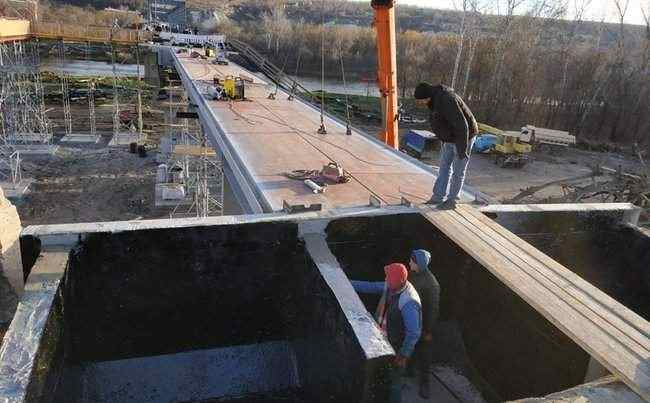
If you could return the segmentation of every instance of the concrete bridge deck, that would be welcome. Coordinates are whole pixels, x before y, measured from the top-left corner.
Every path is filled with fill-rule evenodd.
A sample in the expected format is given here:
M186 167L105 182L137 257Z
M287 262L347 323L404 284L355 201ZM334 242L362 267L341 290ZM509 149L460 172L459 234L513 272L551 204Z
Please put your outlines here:
M214 128L209 134L233 169L241 171L242 182L247 182L259 206L249 206L250 212L282 210L283 200L291 204L304 204L321 203L326 208L367 205L371 194L386 204L398 204L402 197L421 203L429 198L435 177L431 168L356 131L348 137L344 124L325 116L327 135L317 134L321 120L318 111L300 100L287 100L288 95L280 90L274 101L267 98L276 86L255 76L254 83L246 86L246 101L225 102L208 100L203 95L214 76L221 77L242 74L252 76L248 71L232 63L228 66L217 66L199 58L191 58L188 53L173 54L177 69L192 100L198 105L203 121ZM351 178L349 183L330 185L323 194L315 194L299 180L288 179L283 173L301 169L319 170L329 162L339 162ZM474 192L470 189L461 196L466 201L475 200Z

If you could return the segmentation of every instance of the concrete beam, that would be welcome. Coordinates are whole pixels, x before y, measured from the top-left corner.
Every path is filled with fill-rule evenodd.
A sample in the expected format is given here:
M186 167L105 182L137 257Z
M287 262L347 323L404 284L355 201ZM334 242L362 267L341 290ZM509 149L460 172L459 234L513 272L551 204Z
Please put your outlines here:
M190 227L197 226L232 225L276 221L301 221L319 219L334 219L358 216L368 216L398 214L414 214L418 212L415 208L404 206L384 206L380 208L365 206L361 207L339 208L323 211L294 214L276 213L250 214L219 216L203 218L183 218L128 221L98 222L28 226L22 230L21 236L33 236L40 239L43 246L54 245L74 245L85 233L106 232L114 233L119 232L153 229ZM580 204L554 205L491 205L480 207L479 212L521 212L584 211ZM612 204L589 204L590 211L608 211L618 208L620 212L633 211L636 207L628 203Z
M353 379L345 382L349 390L347 396L354 396L353 401L366 402L374 401L371 391L379 369L383 365L396 353L387 339L381 332L372 316L366 309L327 243L325 229L329 221L328 219L306 221L299 224L299 236L304 242L307 253L315 265L326 287L330 290L336 300L336 307L340 309L340 314L344 315L340 324L345 329L351 329L350 337L354 339L358 347L350 351L349 343L344 344L349 346L338 352L344 356L348 356L360 348L362 358L358 365L358 372ZM345 374L343 365L339 370L340 376ZM322 281L311 281L311 283L318 283ZM339 337L336 333L330 337Z
M396 354L387 339L381 332L372 316L366 309L337 260L328 247L326 240L325 228L330 220L317 220L299 224L299 236L304 240L307 251L319 270L321 274L338 300L367 358L371 359Z
M523 213L546 212L621 212L624 216L623 222L637 224L641 208L631 203L556 203L554 204L493 204L485 206L479 208L480 211L486 213Z
M609 376L592 382L583 384L569 389L538 398L526 398L513 401L509 403L582 403L586 402L595 403L608 403L612 402L625 403L642 403L644 400L627 387L625 384L615 377Z
M55 349L58 342L56 331L45 332L52 317L51 311L55 301L60 282L67 264L69 251L65 249L52 249L42 253L36 262L26 284L24 293L0 349L0 402L21 402L26 400L29 391L36 402L40 400L41 395L52 392L43 390L47 377L47 370L57 366L50 362L39 362L46 371L37 372L35 367L39 356L54 358L61 358L61 354L56 354L52 351L43 351L44 346ZM52 337L51 344L43 341L43 337ZM53 329L62 324L53 324Z
M251 174L234 149L228 138L220 127L218 118L214 114L196 85L183 68L176 58L172 48L167 48L170 54L184 87L193 103L197 105L202 124L212 145L223 158L225 163L224 172L231 186L233 192L245 213L252 214L273 211L270 204L256 187ZM165 52L161 47L160 52Z
M393 206L378 208L365 206L339 209L332 209L325 211L294 214L276 213L209 217L205 218L187 218L123 221L44 225L37 225L29 226L23 229L21 236L32 236L39 239L43 247L57 245L73 245L87 233L112 233L143 230L173 228L232 225L278 221L301 221L326 218L333 219L357 216L366 216L415 213L412 208L403 206Z

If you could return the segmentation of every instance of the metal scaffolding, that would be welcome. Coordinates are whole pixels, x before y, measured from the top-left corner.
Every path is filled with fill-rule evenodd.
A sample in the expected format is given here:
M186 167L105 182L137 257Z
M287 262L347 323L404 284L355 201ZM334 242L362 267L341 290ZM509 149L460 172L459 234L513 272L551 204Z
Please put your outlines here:
M70 107L69 88L69 78L67 73L62 70L60 73L61 91L64 122L63 121L65 133L68 135L72 133L72 123ZM65 42L61 39L59 46L59 62L63 69L65 66Z
M90 135L95 136L96 134L96 123L95 100L94 96L95 90L95 83L92 78L88 80L88 98L89 120L89 125ZM85 57L86 61L90 61L90 43L87 42L85 49Z
M51 143L52 139L51 126L45 112L44 94L39 65L38 42L31 42L16 41L9 43L0 43L0 144L7 146L34 144L42 145Z
M138 130L138 142L144 142L145 140L143 133L143 126L142 103L142 93L140 73L140 57L139 44L136 44L136 54L137 76L137 102L138 124L137 128Z
M174 127L180 127L180 138L179 144L188 147L197 147L198 150L203 150L198 154L190 155L186 154L173 157L174 161L170 166L180 168L184 174L184 184L187 194L186 200L192 200L188 207L181 208L184 203L178 203L170 213L170 217L190 216L205 217L223 214L223 203L224 181L223 164L219 157L213 153L200 124L190 126L189 119L184 118L182 124L172 124L175 120L175 111L170 107L183 103L187 105L187 96L184 91L180 93L181 102L173 103L173 91L169 91L170 101L169 123L170 130Z
M194 200L192 206L195 209L197 217L207 217L213 215L223 215L223 173L222 164L213 158L204 155L198 158L197 164L194 194ZM201 146L206 147L205 142Z
M4 146L0 146L0 183L4 182L9 184L13 187L15 187L21 183L22 179L21 159L19 151L13 150L9 147Z

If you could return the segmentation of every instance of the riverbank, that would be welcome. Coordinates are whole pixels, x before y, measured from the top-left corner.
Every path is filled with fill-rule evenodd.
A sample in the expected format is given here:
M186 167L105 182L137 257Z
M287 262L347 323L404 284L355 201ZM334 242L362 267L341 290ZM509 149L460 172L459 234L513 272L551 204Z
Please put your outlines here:
M332 93L326 91L324 96L325 100L325 110L330 113L345 121L349 118L352 125L362 128L371 128L370 132L379 131L382 120L382 111L380 101L380 97L351 94L339 93ZM429 113L427 109L417 108L413 99L401 99L398 101L402 108L400 126L400 135L409 129L429 129L427 117ZM320 90L312 91L315 97L314 103L319 106L321 102L321 94Z

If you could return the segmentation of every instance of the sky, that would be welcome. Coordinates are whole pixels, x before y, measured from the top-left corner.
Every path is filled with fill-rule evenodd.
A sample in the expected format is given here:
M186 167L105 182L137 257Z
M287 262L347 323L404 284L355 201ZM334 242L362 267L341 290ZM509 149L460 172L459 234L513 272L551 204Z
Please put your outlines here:
M606 22L618 22L618 15L614 4L614 0L590 0L589 6L583 19L589 20L600 21L604 17ZM641 11L642 4L647 14L650 9L650 0L627 0L629 2L625 20L626 23L632 24L645 25ZM461 5L460 0L395 0L400 4L405 4L425 7L447 9L455 9L454 3ZM569 10L574 9L574 0L569 0ZM574 15L570 12L567 18L573 19ZM368 1L366 0L354 0L357 1ZM625 2L626 0L620 0Z

